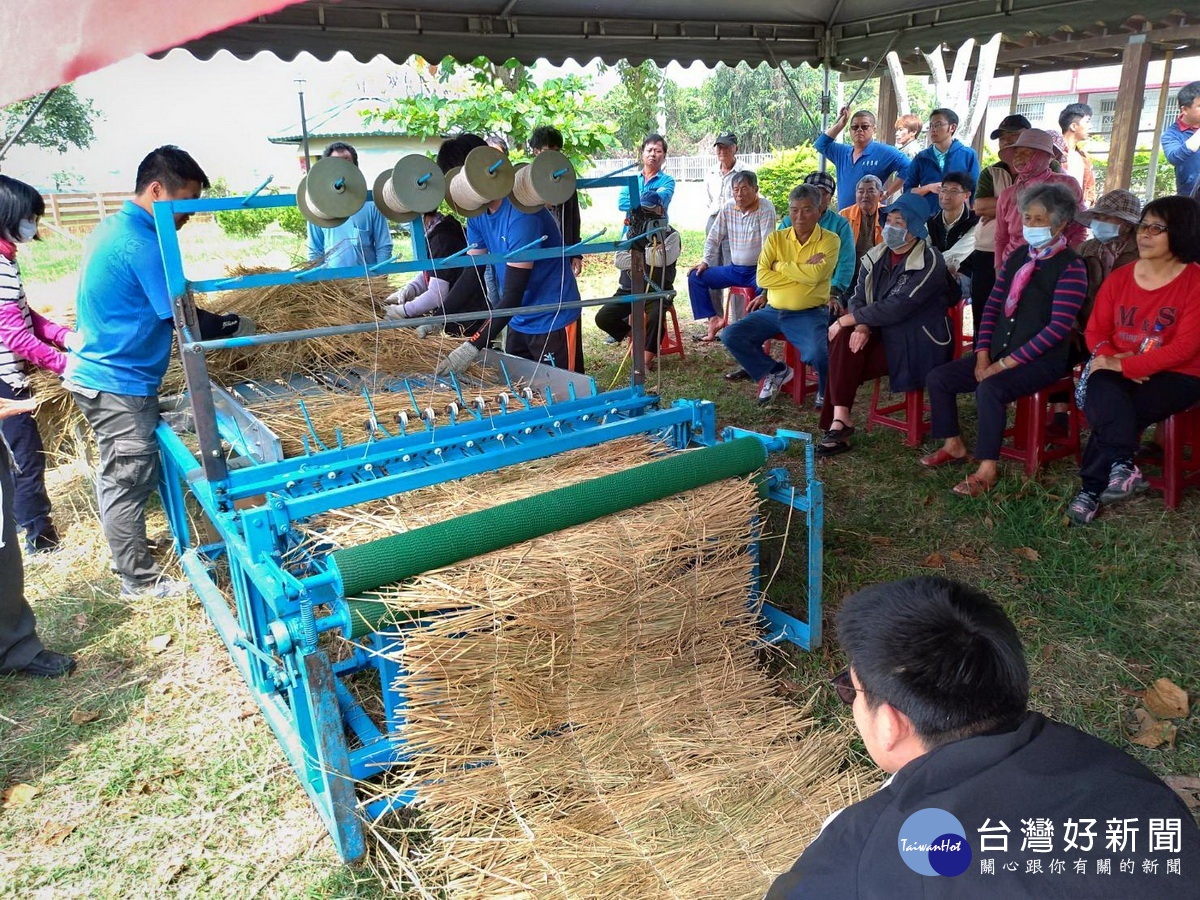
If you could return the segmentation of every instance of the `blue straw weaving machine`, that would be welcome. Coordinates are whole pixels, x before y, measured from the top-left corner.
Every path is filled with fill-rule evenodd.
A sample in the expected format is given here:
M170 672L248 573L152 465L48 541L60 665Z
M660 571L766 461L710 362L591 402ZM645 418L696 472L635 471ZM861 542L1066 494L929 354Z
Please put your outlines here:
M313 269L190 282L185 276L172 215L287 206L297 202L295 195L255 195L248 197L161 202L155 212L176 314L190 416L168 416L157 429L163 464L162 497L181 565L344 858L355 862L365 853L364 820L415 799L415 794L363 804L354 785L404 763L407 747L398 731L367 714L345 683L352 676L376 680L386 723L404 722L406 698L403 673L381 650L405 640L406 630L420 623L393 621L383 606L361 595L420 573L729 477L755 477L768 497L793 507L807 543L807 622L763 602L756 574L745 600L760 611L764 643L789 642L807 649L819 645L821 620L822 485L815 477L810 435L786 432L769 437L731 428L718 435L714 404L703 399L664 403L643 388L641 328L635 327L632 377L627 387L601 392L590 378L490 351L481 360L491 380L408 372L374 372L369 358L344 371L294 376L277 382L212 383L205 354L234 347L248 353L272 343L364 332L383 334L416 322L379 320L314 331L201 341L196 333L193 294L363 276L362 269ZM302 545L297 526L327 512L636 435L653 437L666 448L658 459L622 472L337 551ZM280 402L294 404L294 420L307 418L305 401L331 397L365 404L369 439L351 443L312 429L290 452L259 411ZM369 274L380 275L587 253L611 253L631 242L600 242L597 235L573 247L433 260L425 258L421 219L412 217L414 261L379 263ZM805 482L794 487L785 468L766 469L767 455L784 451L793 440L803 441ZM327 632L353 640L355 651L333 661L320 642ZM579 190L626 185L636 193L636 177L616 175L577 181ZM432 386L451 399L435 408L418 399ZM190 526L198 506L212 527L202 538ZM634 321L641 323L646 294L634 293ZM371 404L380 396L396 400L382 413Z

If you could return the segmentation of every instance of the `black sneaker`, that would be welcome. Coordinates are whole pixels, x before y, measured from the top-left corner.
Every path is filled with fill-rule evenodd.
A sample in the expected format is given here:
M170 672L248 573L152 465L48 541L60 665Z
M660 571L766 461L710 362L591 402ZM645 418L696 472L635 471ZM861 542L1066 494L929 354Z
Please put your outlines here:
M750 380L750 375L743 367L739 367L723 375L725 380L733 382L743 380Z
M31 677L54 678L66 675L75 670L77 663L73 657L55 652L48 649L42 649L34 659L24 666L20 667L8 667L0 668L0 675L15 674Z
M27 537L25 541L25 549L28 554L39 554L52 553L62 545L55 527L51 527L32 537Z
M604 343L608 345L613 345L619 343L619 339L611 335L605 337Z

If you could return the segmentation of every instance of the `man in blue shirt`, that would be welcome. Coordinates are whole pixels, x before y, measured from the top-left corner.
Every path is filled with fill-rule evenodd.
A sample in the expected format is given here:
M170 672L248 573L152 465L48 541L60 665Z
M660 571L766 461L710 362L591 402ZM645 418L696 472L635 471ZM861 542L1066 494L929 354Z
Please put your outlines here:
M494 335L506 326L505 353L564 369L583 373L582 335L579 327L580 309L576 306L562 308L564 304L575 303L581 298L569 258L561 254L555 257L522 262L508 261L494 266L501 295L496 311L546 305L559 307L542 312L489 318L476 334L450 352L437 369L437 374L462 373L472 364ZM520 212L506 197L489 203L485 212L468 220L467 241L471 255L506 254L534 243L533 249L565 249L562 236L551 212L543 207L531 214ZM444 144L437 161L448 169L461 164L455 157L464 159L471 145L460 137Z
M657 192L662 201L665 216L669 212L669 208L675 189L675 179L662 170L668 150L665 138L656 132L645 135L640 149L643 168L637 177L638 189L636 197L640 198L647 190ZM626 214L633 209L627 186L621 190L617 207Z
M69 354L63 380L94 432L99 453L97 491L100 519L121 581L121 596L164 596L186 590L186 583L167 580L146 546L145 504L158 483L159 459L154 432L159 420L158 387L168 365L173 339L173 312L152 209L155 201L197 199L210 180L187 152L169 144L152 151L138 166L134 198L95 228L84 256L77 295L77 331L81 344ZM217 335L236 334L243 324L236 316L226 316ZM175 229L181 229L191 215L175 214Z
M840 185L836 210L845 208L856 203L855 189L863 175L876 175L885 185L885 192L889 190L888 183L892 175L902 179L908 171L910 161L904 153L891 146L874 141L876 126L876 116L868 110L858 110L851 119L849 107L842 107L838 117L816 141L815 148L834 165ZM839 143L836 139L849 122L852 144Z
M959 122L958 114L947 108L938 108L931 112L928 125L930 145L915 156L905 178L905 190L925 198L928 210L928 219L939 212L938 194L941 187L942 176L948 172L964 172L969 174L973 183L977 182L980 174L979 160L974 150L958 141L955 136Z
M1166 128L1162 136L1161 143L1164 155L1175 168L1177 193L1183 196L1195 197L1200 189L1200 81L1194 81L1180 89L1178 96L1180 111L1176 121Z
M390 260L393 254L393 243L388 223L373 202L367 202L342 224L332 228L324 228L308 223L308 256L310 260L321 260L321 266L333 268L371 265ZM358 167L358 155L354 147L344 142L333 142L324 150L322 158L334 157L348 160Z

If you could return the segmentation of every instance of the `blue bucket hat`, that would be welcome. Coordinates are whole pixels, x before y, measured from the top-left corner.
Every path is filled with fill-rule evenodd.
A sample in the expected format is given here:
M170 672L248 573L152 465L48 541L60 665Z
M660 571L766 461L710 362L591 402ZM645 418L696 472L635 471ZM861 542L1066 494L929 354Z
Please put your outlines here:
M883 210L885 216L893 212L900 212L904 217L908 233L918 239L924 239L928 234L926 223L928 215L928 205L925 199L910 192L902 194L890 205Z

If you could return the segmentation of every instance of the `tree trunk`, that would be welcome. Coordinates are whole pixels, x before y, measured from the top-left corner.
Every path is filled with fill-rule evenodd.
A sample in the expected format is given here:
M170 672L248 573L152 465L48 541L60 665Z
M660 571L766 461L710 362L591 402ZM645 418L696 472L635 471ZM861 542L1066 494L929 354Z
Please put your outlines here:
M890 51L885 58L895 92L898 115L911 114L911 110L904 72L898 54L894 51Z
M997 33L985 44L981 45L978 60L972 94L961 129L963 136L959 139L964 143L970 146L977 130L984 126L986 122L988 102L1001 42L1001 34Z
M944 63L942 45L938 45L932 52L922 52L929 68L934 85L936 106L941 107L946 106L950 103L948 81Z

